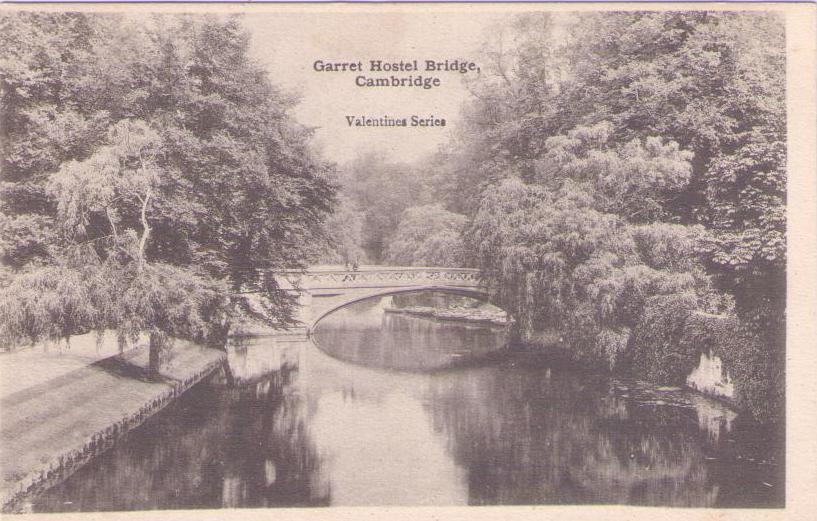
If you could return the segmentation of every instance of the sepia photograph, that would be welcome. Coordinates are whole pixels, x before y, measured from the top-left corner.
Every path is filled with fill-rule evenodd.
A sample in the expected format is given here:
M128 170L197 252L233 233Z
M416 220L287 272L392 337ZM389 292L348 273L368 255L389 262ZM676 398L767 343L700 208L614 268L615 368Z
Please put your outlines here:
M762 3L745 10L720 4L540 5L146 5L0 5L0 498L3 514L71 513L261 509L271 518L293 507L620 506L727 515L738 508L785 514L795 483L808 487L815 477L792 478L792 439L811 440L791 423L815 416L815 408L794 410L790 367L814 355L791 347L815 322L801 304L793 327L791 297L814 294L806 271L792 284L792 221L814 213L814 164L801 160L814 128L793 132L792 117L813 114L813 85L792 88L794 16L814 31L815 10ZM813 60L814 42L807 39L799 55ZM814 83L814 63L799 76ZM807 203L795 214L790 198Z

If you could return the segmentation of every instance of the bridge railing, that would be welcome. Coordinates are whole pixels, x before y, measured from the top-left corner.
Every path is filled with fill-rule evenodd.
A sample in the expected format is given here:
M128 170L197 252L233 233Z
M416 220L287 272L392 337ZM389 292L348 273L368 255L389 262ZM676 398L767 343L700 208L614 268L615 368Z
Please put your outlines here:
M369 286L398 286L442 284L441 285L474 287L483 285L479 270L467 268L411 267L390 267L364 266L354 270L318 267L305 270L288 270L262 271L262 278L274 276L282 291L295 291L313 288L343 288ZM257 292L258 288L248 288L242 292Z
M297 283L305 288L330 285L342 287L361 285L405 285L441 283L448 285L457 285L476 286L481 285L482 281L478 270L462 268L433 268L412 267L408 268L371 268L356 270L339 270L335 269L311 270L295 274L280 274L285 278Z

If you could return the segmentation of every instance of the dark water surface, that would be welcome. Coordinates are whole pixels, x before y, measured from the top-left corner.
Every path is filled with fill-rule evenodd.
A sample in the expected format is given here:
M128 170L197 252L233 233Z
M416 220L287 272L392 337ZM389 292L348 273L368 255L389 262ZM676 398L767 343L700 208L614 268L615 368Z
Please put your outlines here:
M230 348L229 361L236 387L230 388L218 378L199 385L123 439L116 447L33 501L34 512L191 508L355 505L568 504L611 503L708 507L741 506L783 506L783 464L774 457L780 451L771 437L720 404L680 390L661 389L562 368L523 353L492 361L483 358L505 344L505 330L382 312L392 301L387 297L358 303L323 320L312 343L261 338Z

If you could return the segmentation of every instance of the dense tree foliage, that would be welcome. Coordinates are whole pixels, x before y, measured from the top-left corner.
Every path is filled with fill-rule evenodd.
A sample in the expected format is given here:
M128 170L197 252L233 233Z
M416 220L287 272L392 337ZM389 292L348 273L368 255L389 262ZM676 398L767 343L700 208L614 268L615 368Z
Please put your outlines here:
M488 35L480 76L466 84L472 95L455 139L426 160L413 165L397 164L378 154L366 154L334 171L309 152L309 132L287 115L294 101L271 85L265 72L247 57L247 36L235 19L159 16L147 20L75 14L26 14L3 20L0 43L6 51L0 63L2 167L0 230L3 339L64 336L90 329L116 328L124 339L149 331L159 345L167 335L204 339L225 334L234 313L252 311L237 292L249 287L265 290L268 316L287 323L292 304L261 271L321 262L478 266L494 286L494 299L514 316L523 333L555 328L575 355L604 368L629 367L656 381L676 383L693 358L686 331L688 324L710 324L700 316L728 316L729 334L714 326L701 333L733 337L722 357L740 382L743 404L761 404L755 415L774 422L782 415L785 316L786 198L785 46L783 22L772 13L688 12L525 14Z
M439 205L413 206L404 211L400 219L398 228L388 244L387 259L390 264L399 265L436 266L462 267L467 265L462 236L466 222L465 216L447 211Z
M472 187L456 208L472 217L467 237L481 269L496 283L497 298L518 317L523 328L558 327L575 352L614 366L618 361L638 364L652 356L657 364L672 365L672 352L661 353L654 333L671 336L673 315L682 321L695 311L738 312L741 326L734 333L767 353L733 356L729 362L755 381L751 392L769 409L757 415L770 419L782 413L781 403L764 397L782 394L785 309L785 129L783 25L776 16L758 13L633 13L523 16L496 34L486 47L486 75L468 85L475 98L465 112L466 126L448 154L449 198L455 187ZM654 376L659 380L678 378L672 370Z
M124 338L148 331L154 336L223 337L233 313L251 311L238 291L249 288L261 289L267 297L268 315L286 323L293 312L290 301L263 272L269 269L303 265L309 252L303 245L318 232L334 198L327 167L309 151L309 130L295 123L287 113L294 101L269 83L266 72L248 57L248 36L235 18L156 16L145 20L103 15L20 13L2 20L2 151L2 256L7 275L3 303L4 341L70 334L90 329L116 328ZM74 312L59 312L68 280L78 301L68 305ZM39 327L46 313L57 323Z
M714 233L707 260L721 287L734 294L743 319L771 336L781 335L785 301L785 52L783 23L775 14L697 13L636 14L614 18L613 25L593 18L575 28L580 36L573 57L583 56L584 67L577 67L575 84L568 91L570 107L595 107L581 117L594 118L601 111L614 120L623 136L653 134L671 138L694 153L692 176L683 195L667 206L681 222L702 222ZM599 36L587 39L587 33Z
M492 75L471 87L477 98L467 113L469 124L456 171L468 176L452 182L458 185L482 185L509 175L533 176L548 139L581 126L609 123L612 143L659 137L673 141L691 153L689 182L661 203L665 221L702 224L712 231L706 262L722 288L738 296L737 305L745 319L761 329L779 333L785 300L785 109L784 38L782 21L773 14L701 13L644 13L588 14L555 20L543 15L522 17L488 56L493 58Z
M702 308L718 306L703 270L695 261L694 249L703 228L666 223L635 224L616 214L602 210L608 199L572 179L565 179L557 189L550 189L538 184L526 184L518 178L508 178L485 195L470 227L468 239L477 261L490 280L498 281L496 295L497 301L518 319L525 332L550 328L560 331L574 355L611 369L622 366L630 333L638 324L644 307L650 299L683 294ZM597 177L595 184L604 187L604 177ZM588 171L581 169L576 172L580 178ZM666 172L675 172L677 167L670 165Z
M365 259L373 263L385 263L389 242L398 229L401 216L408 207L428 202L425 178L416 166L390 161L384 154L374 153L365 153L338 168L337 183L340 191L346 201L346 208L341 211L361 212L362 218L358 247L365 253ZM349 227L337 222L336 232L330 231L330 236L337 234L342 236L356 233ZM344 218L347 225L351 223L348 218Z
M344 194L340 194L331 214L324 224L319 240L315 242L314 252L311 257L318 264L343 264L349 267L368 263L368 258L364 246L367 240L363 230L366 223L366 215L364 211L360 210L352 199Z

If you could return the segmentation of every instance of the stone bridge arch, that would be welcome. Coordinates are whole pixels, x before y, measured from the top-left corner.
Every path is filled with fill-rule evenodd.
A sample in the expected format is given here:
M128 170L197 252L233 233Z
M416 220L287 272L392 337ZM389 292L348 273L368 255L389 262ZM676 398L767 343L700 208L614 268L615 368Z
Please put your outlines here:
M393 267L365 266L355 270L316 267L303 272L289 272L276 275L280 288L299 294L300 311L298 318L308 334L313 331L318 322L333 312L356 302L370 298L411 292L431 290L468 296L482 300L488 300L488 291L477 270L460 268L411 267Z
M393 288L381 290L357 290L341 296L327 299L311 306L311 315L308 319L307 330L312 332L320 321L334 312L355 303L372 298L422 291L435 291L458 295L466 296L480 300L488 301L488 294L485 290L441 285L431 285L427 286L416 286L401 288Z

